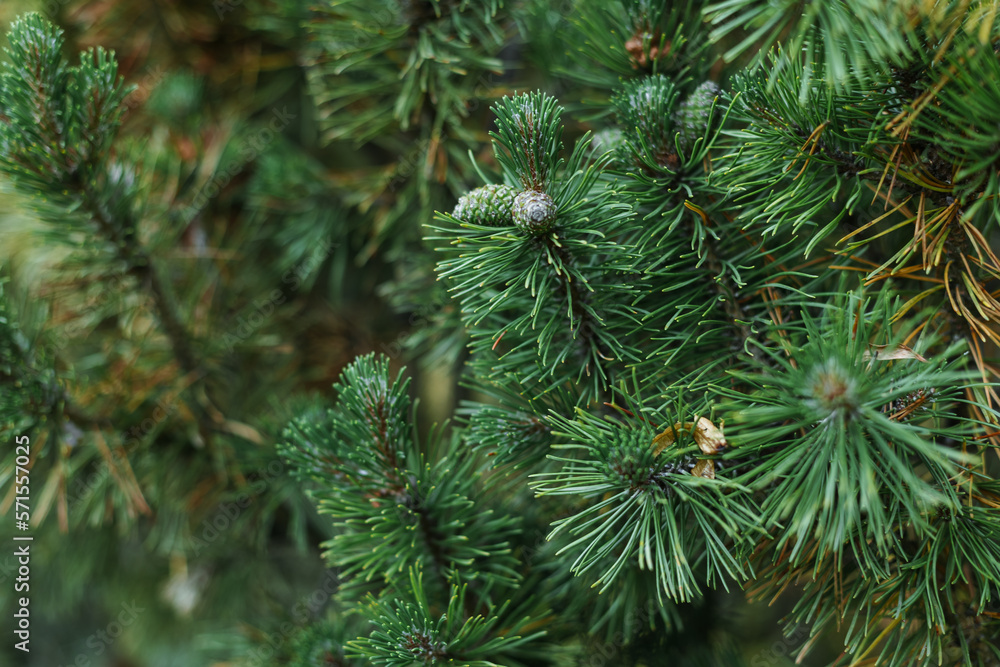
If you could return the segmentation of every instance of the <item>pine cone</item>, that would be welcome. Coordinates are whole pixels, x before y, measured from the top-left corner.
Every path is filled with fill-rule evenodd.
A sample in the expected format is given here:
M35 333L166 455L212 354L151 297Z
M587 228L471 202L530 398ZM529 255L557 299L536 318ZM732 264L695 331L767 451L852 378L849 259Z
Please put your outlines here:
M528 190L517 194L513 204L512 213L514 224L523 231L532 235L541 235L551 230L554 225L557 213L556 204L548 194L532 190Z
M705 81L696 88L678 108L674 116L674 125L680 136L679 140L680 146L685 152L689 151L699 137L703 137L706 131L709 113L716 98L721 91L719 87L712 81Z
M487 226L506 226L512 224L512 207L518 191L510 186L502 185L487 185L471 191L460 198L452 214L456 218L465 222L475 224Z

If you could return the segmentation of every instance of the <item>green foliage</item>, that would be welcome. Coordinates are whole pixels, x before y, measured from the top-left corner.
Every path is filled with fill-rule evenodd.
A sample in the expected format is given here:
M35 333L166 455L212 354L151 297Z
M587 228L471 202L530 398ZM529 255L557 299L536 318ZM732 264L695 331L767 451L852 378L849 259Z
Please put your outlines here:
M10 26L8 57L0 77L0 165L20 186L31 192L60 192L70 183L80 182L88 185L102 162L122 120L124 99L130 91L120 80L113 55L98 47L81 55L80 65L69 66L62 56L63 32L37 14L28 14Z
M962 36L942 75L947 77L947 84L936 98L936 103L928 107L915 124L915 133L918 138L939 147L942 157L954 165L949 179L955 182L955 197L960 199L967 208L967 216L972 218L980 207L988 207L982 217L996 219L997 207L996 200L1000 192L996 166L1000 157L1000 137L997 126L1000 95L1000 64L988 48L983 48L978 39Z
M746 489L721 477L696 475L695 442L683 437L661 453L650 446L656 434L650 423L672 423L678 420L661 410L644 410L641 423L607 422L581 412L575 421L557 420L555 429L568 440L555 449L583 449L584 458L552 457L565 465L557 472L537 475L544 480L535 484L539 496L556 495L581 496L589 500L586 509L553 523L552 540L567 532L571 541L559 550L577 556L570 568L578 577L596 569L600 572L594 584L605 592L623 569L633 563L655 573L657 599L662 602L661 592L674 601L688 601L699 594L699 578L711 583L720 577L740 580L746 576L741 562L731 554L732 541L752 540L757 532L763 533L761 519ZM702 577L695 577L695 568L703 569Z
M0 433L9 438L22 433L32 431L58 410L64 396L45 346L37 333L25 329L25 323L38 325L38 315L23 299L20 304L11 290L8 277L0 275Z
M626 142L635 161L654 169L677 167L679 162L672 117L677 103L678 92L670 81L661 74L625 83L623 91L612 100L618 111L618 123L627 129Z
M772 87L768 82L769 73L762 67L735 78L736 110L741 127L733 133L741 151L732 157L733 166L723 172L721 181L728 184L745 220L761 227L764 234L772 234L787 224L795 234L803 233L802 226L821 227L810 231L811 237L807 252L819 245L842 219L862 203L866 178L877 178L881 169L863 158L879 139L886 140L877 125L894 100L887 93L866 90L838 92L824 84L823 70L806 71L798 53L781 51L769 58L769 66L784 73Z
M220 269L247 249L234 237L230 248L220 248L221 228L211 227L212 206L186 218L180 214L192 187L211 167L190 164L202 145L226 133L210 128L179 139L138 108L160 79L135 74L135 58L118 59L100 47L84 50L77 65L69 63L63 31L34 13L13 22L0 87L0 170L25 198L17 200L4 186L4 280L0 398L0 423L5 437L30 436L30 498L33 568L60 576L32 581L31 594L39 629L53 626L61 641L31 649L39 664L69 664L96 629L119 615L123 599L145 609L114 649L115 660L144 654L143 661L166 655L193 662L224 651L236 654L245 644L231 628L271 620L265 613L315 570L306 556L314 511L285 478L271 442L289 416L271 394L287 382L242 356L222 365L212 333L237 329L218 307L240 290L257 299L274 288L274 269L240 274L238 289L220 279ZM0 473L6 498L14 499L15 450L5 452ZM202 645L189 641L196 626L193 617L215 638ZM289 569L280 559L297 551L297 566ZM8 646L0 662L21 661ZM6 218L19 205L30 211Z
M631 0L609 3L598 0L584 0L576 4L576 12L571 19L574 30L566 32L567 49L575 56L572 63L560 68L562 73L589 86L612 89L618 86L621 79L661 74L679 82L691 77L701 80L708 66L704 58L707 45L698 2L688 1L670 4L646 0Z
M166 3L154 21L177 48L176 70L131 89L149 43L98 21L97 33L125 57L94 47L74 66L63 57L63 32L34 14L15 22L0 85L0 164L48 221L42 236L26 234L21 253L39 238L60 242L60 255L5 265L0 304L0 424L39 436L32 471L42 516L54 513L87 553L71 567L70 603L94 603L88 576L137 562L123 590L146 578L157 618L217 619L219 649L189 649L202 659L238 661L236 642L269 644L277 664L642 665L761 664L741 630L750 616L737 600L776 602L801 664L984 667L1000 659L997 447L1000 443L1000 261L995 250L1000 193L998 15L992 3L577 0L573 2L251 0L246 4ZM132 26L149 8L123 0L85 13ZM329 566L330 591L309 581L306 564ZM294 607L296 592L311 585L323 604ZM230 528L222 540L201 529L222 515Z
M367 355L348 367L338 382L338 406L320 422L304 418L292 426L286 436L290 442L281 450L296 466L299 476L325 482L312 492L322 513L332 515L338 534L326 545L329 564L338 567L346 589L359 587L377 577L391 588L394 578L416 563L435 571L443 582L455 582L460 568L470 570L480 566L488 584L513 584L517 579L508 541L518 527L512 518L481 509L473 499L477 496L473 457L462 454L458 440L435 434L425 448L418 447L411 428L410 404L406 392L408 381L389 381L388 360ZM378 536L376 549L371 546L372 536Z
M374 12L369 3L352 0L316 8L307 25L312 35L315 57L310 72L329 139L347 138L358 143L378 138L395 124L405 131L421 119L421 114L432 109L439 110L433 123L435 133L464 115L478 76L500 70L501 63L494 56L503 43L502 19L497 16L501 3L496 0L481 2L465 0L455 3L433 0L412 3L386 2ZM336 85L327 85L325 81L336 81Z
M678 241L678 254L682 254L683 236L690 230L689 238L699 245L698 260L705 258L704 244L709 236L718 238L718 232L706 230L701 222L707 222L706 211L711 211L709 196L723 193L709 185L707 175L712 149L717 142L722 123L714 99L694 101L706 84L702 84L682 102L680 88L660 74L645 79L626 82L621 91L611 98L624 144L616 153L612 167L628 176L620 186L626 190L644 217L642 235L635 243L646 252L653 267L663 263L662 258L677 256L664 246ZM699 114L696 122L688 118L693 112ZM700 193L697 204L691 201L696 192ZM700 107L699 111L689 110L689 105Z
M827 68L819 77L836 88L844 85L853 77L861 78L878 71L887 64L900 64L918 45L911 27L911 19L921 11L910 3L893 0L857 0L810 3L799 11L794 1L764 2L757 0L726 0L706 7L706 16L712 26L711 40L719 40L737 31L747 32L723 56L730 61L753 47L766 46L757 53L762 54L780 38L786 51L803 54L803 61L809 64L825 63ZM786 70L788 62L782 61L775 64L768 79L771 84L778 82L780 76L791 78L791 72Z
M505 97L493 108L497 118L497 133L492 133L495 157L503 167L508 180L519 180L522 190L546 191L560 166L559 155L563 147L562 137L561 110L554 99L538 92L511 98Z
M531 619L527 618L514 620L513 624L502 628L498 627L505 615L506 605L486 615L468 616L465 605L467 584L459 584L452 587L447 609L435 618L431 605L424 591L421 573L410 570L410 588L414 595L414 602L369 600L376 629L369 638L350 642L351 650L356 657L369 659L371 663L403 667L417 663L432 664L443 662L469 667L489 667L499 660L515 667L525 664L516 659L516 648L539 637L544 633L535 633L523 637L517 634Z
M345 656L346 644L351 638L347 633L349 624L340 619L339 623L321 622L308 626L295 636L292 642L288 664L292 667L323 667L330 664L339 665L362 664L356 661L350 660Z
M914 352L904 345L907 330L887 331L882 325L892 314L887 293L872 307L857 296L828 305L816 319L804 312L801 325L783 328L784 350L763 349L759 372L734 373L751 392L730 392L735 404L728 407L729 436L738 446L739 457L755 456L754 470L745 476L767 494L762 510L786 527L774 548L788 548L783 557L797 566L808 549L819 548L819 555L807 556L819 568L827 565L826 556L838 557L857 531L857 537L873 544L880 560L889 556L894 524L904 523L919 534L928 530L928 517L958 509L960 499L948 482L959 472L959 464L972 462L946 443L973 435L976 424L957 412L962 386L973 378L959 371L961 344L944 349L927 361L918 352L934 345L929 335L921 336ZM817 461L805 467L804 460Z
M446 257L439 262L439 274L450 283L449 290L460 304L464 322L471 326L473 351L490 354L501 346L492 377L537 364L537 371L526 376L552 389L574 376L576 381L589 377L582 389L596 396L610 380L603 369L605 358L621 359L635 355L603 323L613 313L628 316L618 297L632 289L622 278L634 272L631 257L623 256L616 241L631 223L629 206L615 201L615 193L600 174L600 163L586 165L588 141L580 141L565 162L554 151L560 147L558 116L553 98L534 93L504 100L495 107L500 131L494 135L494 151L509 183L519 183L524 189L543 188L550 199L539 200L544 214L525 231L518 227L483 227L442 214L434 230L443 235L431 238L450 241L453 246L439 248ZM564 363L572 355L583 355L583 361L568 365ZM551 206L556 207L557 217L551 218Z
M716 83L709 80L701 83L679 106L674 115L674 123L679 135L678 144L682 153L690 151L695 147L697 141L704 136L711 126L713 106L721 91Z

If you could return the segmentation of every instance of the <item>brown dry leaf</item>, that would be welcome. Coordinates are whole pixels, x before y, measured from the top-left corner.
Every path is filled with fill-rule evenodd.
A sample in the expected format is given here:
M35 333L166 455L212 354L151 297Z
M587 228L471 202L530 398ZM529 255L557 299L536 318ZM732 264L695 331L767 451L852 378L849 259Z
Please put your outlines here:
M697 420L693 434L696 442L703 453L707 455L712 455L726 448L728 444L722 432L722 423L718 428L707 418L702 417Z
M723 434L722 425L717 427L707 418L701 417L695 422L676 423L671 427L653 438L654 455L658 455L664 449L675 442L677 434L682 431L691 432L696 443L704 454L713 455L726 448L728 444Z
M654 437L652 444L654 448L654 455L658 456L665 448L674 443L676 436L677 430L683 428L683 424L677 424Z
M709 479L715 479L715 465L714 460L708 459L703 459L696 464L692 470L692 476L701 477Z

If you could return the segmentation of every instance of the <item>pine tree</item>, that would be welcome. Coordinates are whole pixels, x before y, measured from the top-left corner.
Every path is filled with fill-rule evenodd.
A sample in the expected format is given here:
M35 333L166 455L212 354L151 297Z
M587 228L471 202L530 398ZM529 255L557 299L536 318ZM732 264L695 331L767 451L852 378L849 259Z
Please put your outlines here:
M12 445L3 452L4 508L14 507L15 439L30 438L30 510L34 544L30 595L35 632L30 656L5 643L3 664L71 664L81 655L95 664L113 654L204 661L211 655L244 653L248 638L235 633L236 623L269 628L272 604L313 589L324 573L305 552L310 533L323 535L304 499L289 482L273 445L285 421L308 401L277 404L270 391L288 391L285 366L301 359L275 356L268 335L296 336L294 310L332 252L326 234L305 247L262 252L252 236L261 223L250 214L237 234L213 224L232 216L220 189L281 142L268 117L204 136L205 144L185 143L177 126L200 102L196 78L153 68L126 85L116 55L100 47L74 52L62 30L35 13L12 22L0 84L0 169L4 174L4 202L24 211L6 218L0 314L0 433ZM139 609L121 638L108 645L94 632L118 621L124 603ZM255 268L229 280L234 257ZM175 126L156 122L156 113L177 114ZM13 588L10 559L3 559L3 577ZM246 585L254 579L271 582L270 587ZM191 642L200 633L210 641Z
M128 96L113 53L92 48L76 64L63 55L62 32L34 14L11 25L9 63L0 81L0 167L46 219L46 239L72 249L59 268L74 294L35 304L13 268L0 284L0 413L5 431L44 434L32 473L67 530L102 524L137 532L177 564L170 578L178 588L239 557L242 545L279 544L273 525L299 544L318 541L338 586L320 616L296 617L265 659L288 665L774 665L773 655L748 649L731 612L734 597L788 605L781 626L802 665L1000 665L1000 489L994 452L1000 432L1000 243L1000 59L1000 25L993 3L844 0L831 3L580 0L558 7L542 2L261 2L216 7L253 34L294 54L306 103L291 112L317 119L254 150L179 141L146 147L119 133ZM405 345L412 371L397 365L397 347L358 355L325 393L302 352L288 371L261 350L297 347L306 338L292 311L312 318L325 298L345 311L375 285L386 303L411 319ZM171 406L166 424L149 430L86 386L89 354L128 370L133 406ZM267 480L264 498L225 539L199 544L192 528L260 480L252 472L272 464L295 475ZM435 364L454 370L461 399L452 420L431 426L420 417L410 378ZM179 75L149 107L155 126L199 106L199 86ZM238 270L219 256L198 262L202 274L181 271L169 251L199 236L254 263ZM61 490L73 474L103 468L113 472L75 506ZM269 622L255 609L256 647L242 662L262 665ZM273 597L231 593L219 602L234 611ZM186 474L165 485L156 467L182 463ZM138 426L138 437L108 447L107 433ZM114 279L114 298L89 304Z
M764 600L793 586L802 590L786 629L811 628L800 657L827 634L843 633L845 652L833 664L996 664L997 504L988 453L996 438L996 258L993 251L996 156L987 137L996 118L996 27L987 7L945 7L926 13L884 3L816 4L797 19L793 7L741 1L705 8L705 30L679 30L699 22L695 11L625 1L618 10L581 2L574 63L581 81L602 65L621 78L607 99L599 148L587 134L566 146L560 103L543 92L506 96L493 106L495 175L429 226L439 253L437 272L460 311L470 350L463 380L477 395L460 409L461 453L428 442L423 450L443 463L479 453L481 490L463 498L524 516L505 546L522 557L539 534L551 544L504 585L489 570L488 548L461 568L450 524L413 518L416 489L398 498L391 520L416 532L408 562L434 557L442 577L437 607L428 607L426 585L389 566L371 615L376 631L347 652L383 664L477 662L453 630L437 629L444 602L466 577L487 578L465 619L480 618L534 600L532 629L545 628L524 659L496 651L499 664L535 664L570 646L584 651L599 636L624 638L614 664L668 664L641 655L667 636L683 646L683 663L737 664L679 631L706 590L745 584L753 599ZM315 497L343 531L328 544L328 561L341 567L360 527L385 522L388 510L378 499L358 517L323 499L350 472L340 452L383 448L388 432L348 435L343 429L394 421L381 416L393 393L359 394L374 381L384 392L391 378L369 356L353 364L325 421L302 420L288 432L287 455L316 486ZM725 53L732 60L761 38L782 43L756 57L725 86L707 78L702 55L727 43L737 25L749 28ZM379 499L394 493L403 464L384 458L361 466L379 488L354 491L355 497ZM638 624L626 618L634 607L656 609ZM471 519L464 534L475 546L484 538ZM509 191L519 191L508 217Z

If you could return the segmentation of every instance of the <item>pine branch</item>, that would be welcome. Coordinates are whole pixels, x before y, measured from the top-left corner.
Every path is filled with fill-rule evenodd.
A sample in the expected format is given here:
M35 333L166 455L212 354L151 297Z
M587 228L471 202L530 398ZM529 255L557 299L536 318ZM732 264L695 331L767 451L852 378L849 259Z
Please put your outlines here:
M593 309L588 307L589 292L582 291L579 286L579 282L572 279L573 272L568 268L573 266L573 261L566 248L550 237L544 237L542 241L546 244L547 251L558 259L558 269L551 264L561 296L568 301L570 308L570 327L573 338L580 351L579 358L586 359L614 361L608 350L602 350L600 341L596 336L596 331L601 325L594 316ZM595 375L605 378L614 377L610 371L595 369ZM590 376L589 360L584 366L584 372ZM601 395L597 395L594 400L600 400ZM596 355L589 354L592 349Z
M115 249L119 259L128 267L127 272L137 278L141 284L147 285L161 323L170 343L179 365L185 374L200 375L202 366L195 357L190 335L182 323L174 302L161 279L159 273L152 260L137 238L136 223L130 218L125 221L114 219L92 184L84 181L81 172L74 172L68 184L81 194L82 209L88 213L106 238Z
M115 58L100 49L83 54L79 67L66 66L62 54L63 33L36 14L29 14L11 26L11 62L0 78L0 88L5 97L0 124L0 161L17 185L30 194L46 193L57 206L80 212L93 224L127 270L148 292L174 357L182 371L199 382L204 371L169 289L146 248L141 245L131 206L133 187L121 174L130 167L112 162L111 145L123 118L125 97L131 92L118 77ZM195 395L190 403L204 436L215 429L216 422ZM68 227L74 223L52 212L52 224Z
M493 586L511 586L517 579L507 540L517 532L512 518L479 508L473 457L463 451L460 439L435 432L424 448L414 440L406 379L389 380L388 359L367 355L347 368L338 384L338 402L322 423L303 418L288 428L282 454L294 464L300 477L322 482L313 492L324 514L332 515L337 532L326 556L341 569L345 595L353 594L375 577L382 577L387 590L397 590L396 576L416 561L434 572L443 592L462 574L463 580L476 583L472 592L487 591ZM376 534L380 545L372 550L370 540Z
M451 589L446 610L439 616L435 615L423 585L421 572L411 569L409 575L412 600L379 601L370 598L376 629L370 637L348 642L349 656L369 659L373 663L397 667L405 667L416 662L431 664L447 662L472 667L492 667L499 660L514 667L521 667L525 664L519 660L519 652L543 636L543 631L522 635L533 619L529 618L511 618L509 603L491 607L486 615L463 614L466 592L464 584L456 583Z

